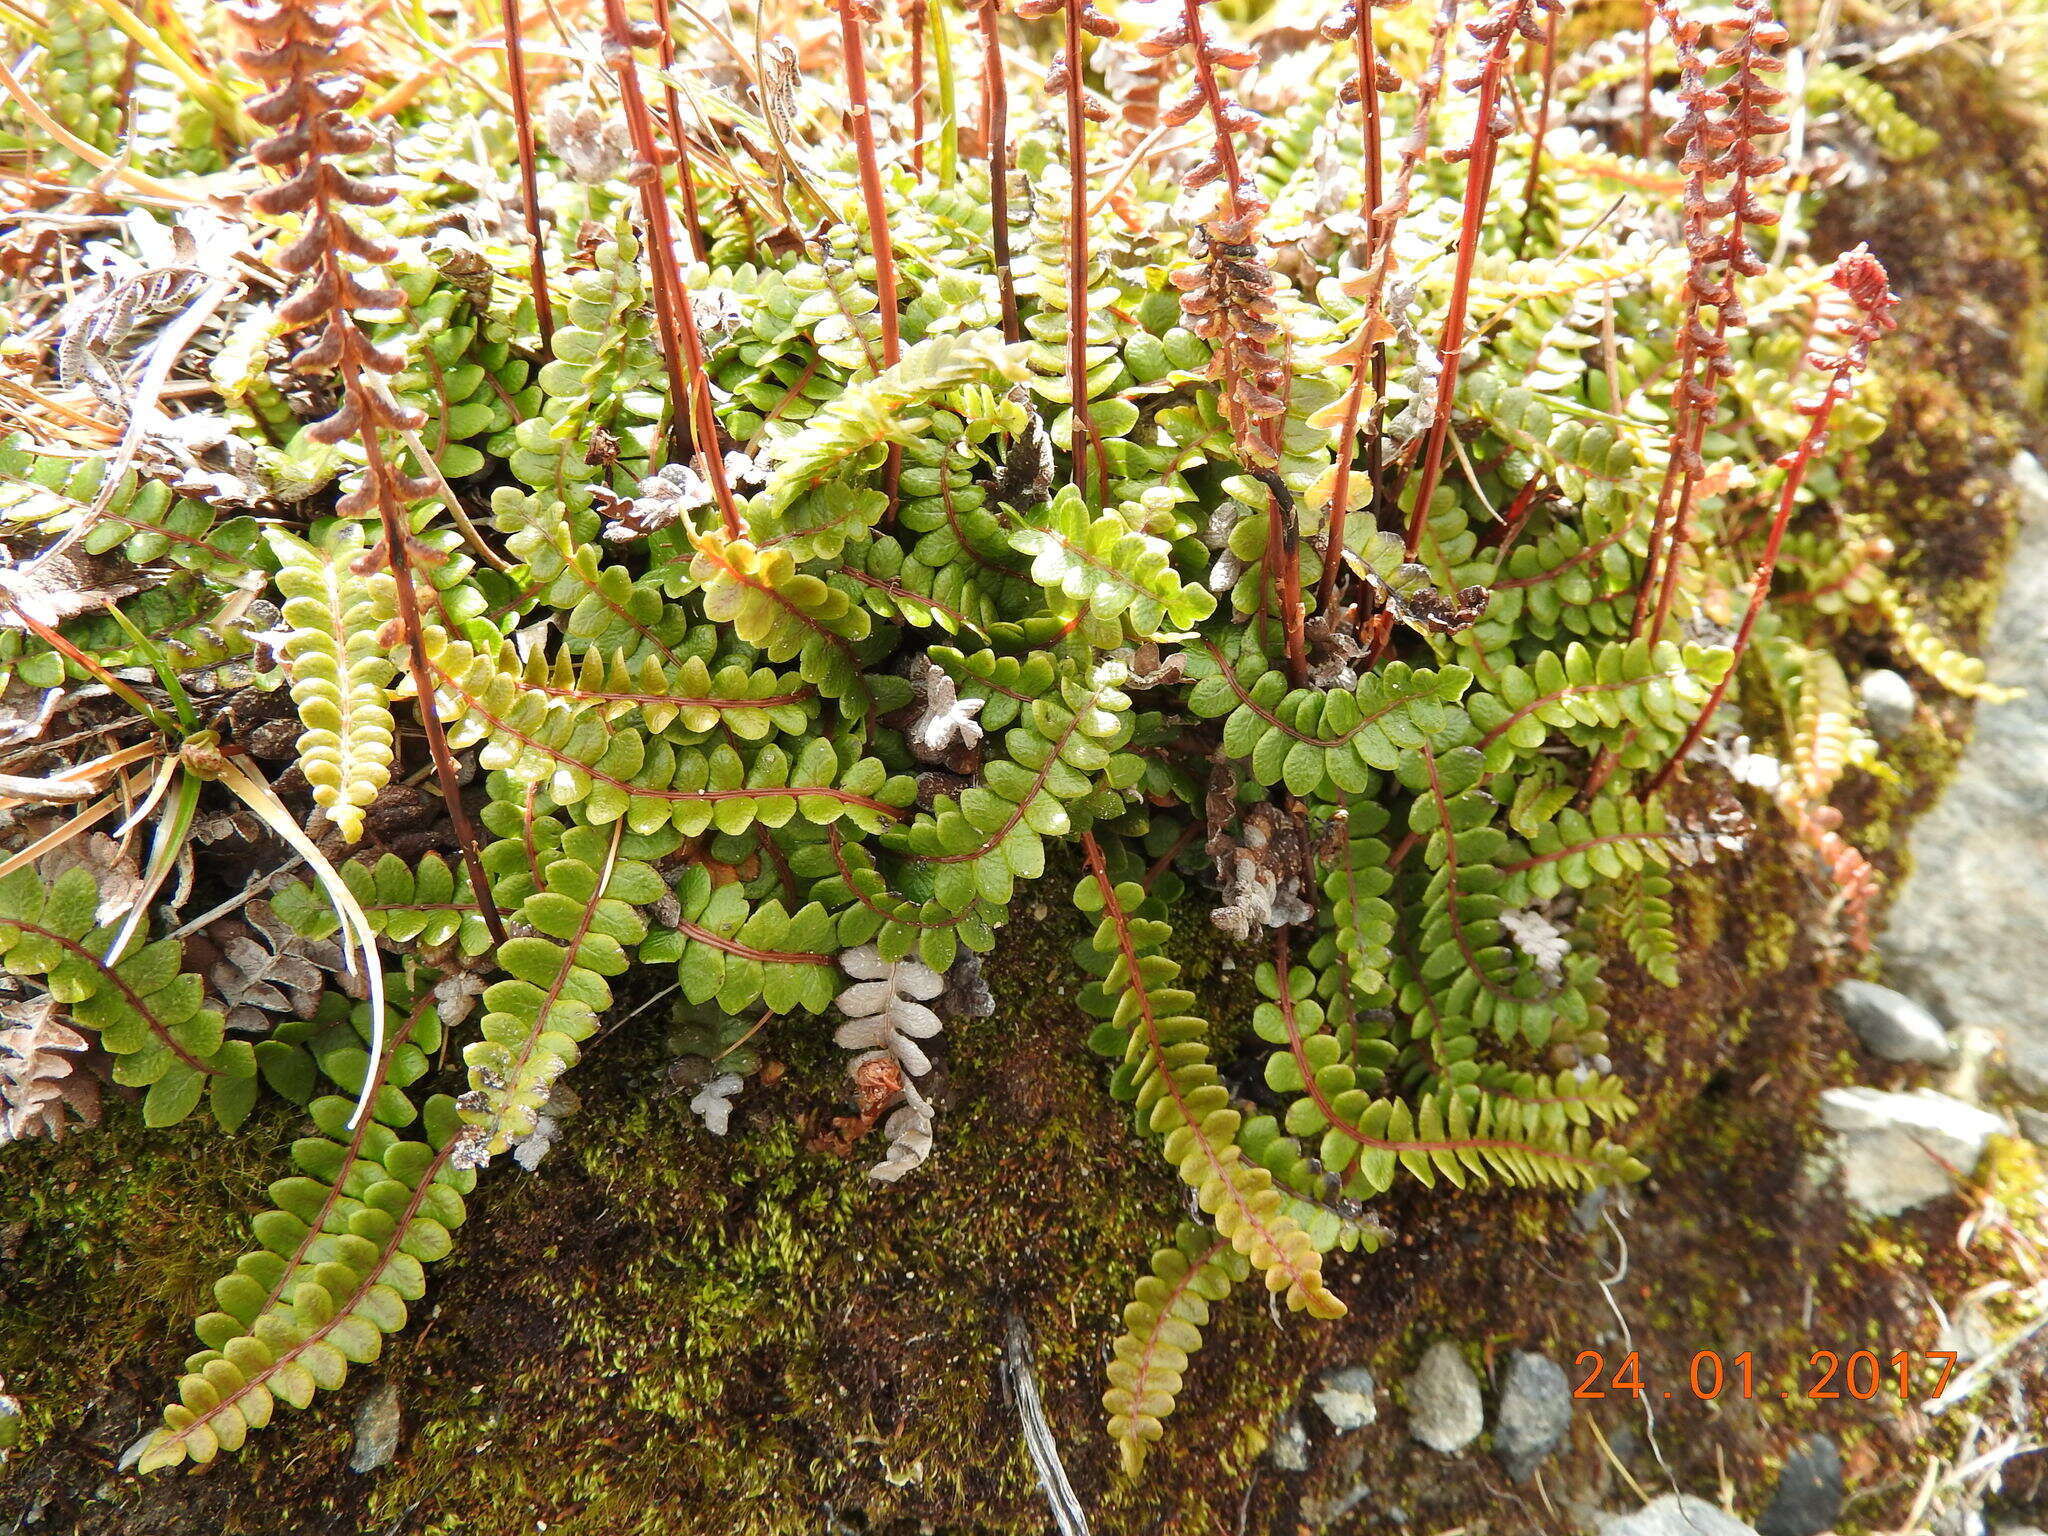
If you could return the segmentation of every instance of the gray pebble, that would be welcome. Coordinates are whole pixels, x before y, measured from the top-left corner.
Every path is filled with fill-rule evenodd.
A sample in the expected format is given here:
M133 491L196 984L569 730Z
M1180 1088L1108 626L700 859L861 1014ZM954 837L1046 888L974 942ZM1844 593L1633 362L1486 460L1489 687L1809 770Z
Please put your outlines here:
M2001 1117L1925 1088L1906 1095L1857 1086L1824 1090L1819 1105L1822 1122L1838 1135L1837 1146L1844 1192L1852 1205L1867 1216L1893 1216L1953 1192L1958 1170L1964 1178L1974 1169L1990 1137L2008 1129Z
M1563 1442L1572 1422L1573 1404L1570 1384L1563 1369L1548 1357L1532 1352L1516 1352L1510 1357L1502 1376L1493 1435L1493 1447L1511 1481L1522 1481Z
M1444 1340L1430 1347L1405 1383L1411 1435L1422 1444L1446 1454L1457 1453L1477 1438L1484 1429L1484 1414L1480 1382L1456 1345Z
M1917 698L1910 684L1898 673L1889 669L1876 669L1864 674L1859 683L1861 702L1872 731L1880 740L1892 741L1912 725L1917 706Z
M369 1473L389 1464L395 1456L402 1426L398 1392L395 1384L388 1379L377 1386L356 1414L350 1468L357 1473Z
M1305 1428L1299 1414L1289 1414L1277 1426L1269 1448L1270 1459L1277 1469L1287 1472L1302 1472L1308 1469L1310 1445Z
M1943 1064L1952 1057L1953 1045L1939 1020L1919 1003L1889 988L1853 978L1839 983L1830 991L1847 1024L1869 1051L1887 1061Z
M1598 1536L1756 1536L1751 1527L1704 1500L1690 1495L1666 1494L1630 1514L1601 1514L1597 1521Z
M1818 1536L1834 1527L1842 1506L1844 1489L1841 1459L1833 1442L1824 1435L1813 1435L1784 1463L1768 1507L1757 1523L1758 1536Z
M2038 1098L2048 1098L2048 1043L2009 1031L2005 1038L2005 1063L2007 1074L2022 1092Z
M1311 1399L1338 1432L1348 1432L1371 1425L1377 1418L1376 1383L1371 1371L1361 1365L1332 1371L1321 1377Z

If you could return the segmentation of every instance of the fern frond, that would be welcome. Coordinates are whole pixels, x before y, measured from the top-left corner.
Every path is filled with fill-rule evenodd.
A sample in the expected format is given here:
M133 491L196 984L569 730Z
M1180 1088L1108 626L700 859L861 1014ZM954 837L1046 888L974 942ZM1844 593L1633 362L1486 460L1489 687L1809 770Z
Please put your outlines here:
M814 576L801 573L786 550L760 549L743 539L729 540L712 531L698 536L690 575L702 587L705 617L713 622L729 624L740 639L760 648L772 663L796 660L801 678L858 716L875 702L873 687L863 675L866 660L856 646L869 638L872 628L868 613L843 593Z
M1712 858L1712 842L1688 827L1674 825L1660 805L1643 803L1632 794L1608 792L1595 797L1583 811L1568 806L1527 840L1524 855L1501 864L1500 900L1518 908L1550 900L1565 889L1584 890L1606 880L1624 880L1634 871Z
M774 466L760 509L752 520L752 537L757 547L783 549L798 561L839 559L848 541L866 534L888 510L887 493L857 485L847 478L880 469L884 448L921 439L932 420L924 409L965 385L1011 383L1024 378L1023 347L1004 344L999 330L937 336L908 348L898 362L871 378L851 383L798 431L768 444Z
M1868 751L1859 752L1859 742L1869 742L1857 725L1859 710L1843 670L1831 652L1801 649L1797 709L1790 742L1790 764L1800 795L1813 804L1825 803L1853 759L1870 756Z
M647 923L635 908L656 901L667 888L651 865L621 852L625 825L616 822L610 829L574 825L562 834L557 854L541 867L538 888L521 903L514 918L522 930L500 947L497 958L507 977L486 988L480 1039L463 1050L471 1085L461 1114L478 1135L472 1141L477 1160L497 1155L531 1133L556 1078L579 1058L579 1043L590 1036L613 998L605 979L628 969L628 949L647 937Z
M1057 681L1002 735L1002 757L993 757L983 765L982 783L941 798L899 835L895 845L922 862L937 901L956 912L979 900L995 906L1007 905L1017 881L1036 879L1044 870L1043 839L1071 834L1088 798L1105 786L1112 795L1137 783L1143 763L1126 749L1132 728L1127 668L1112 659L1091 664L1069 660L1057 670Z
M1124 1330L1115 1342L1107 1373L1112 1385L1102 1398L1125 1473L1135 1478L1142 1469L1148 1446L1162 1436L1162 1420L1170 1414L1180 1391L1189 1356L1198 1348L1212 1308L1250 1273L1246 1259L1224 1238L1212 1238L1190 1223L1182 1223L1173 1246L1156 1251L1123 1311Z
M1350 689L1290 689L1286 675L1247 644L1234 664L1222 648L1206 642L1188 655L1188 676L1196 682L1188 697L1191 710L1201 717L1224 716L1222 747L1227 756L1245 761L1258 783L1332 801L1369 791L1372 769L1393 770L1406 750L1462 729L1464 716L1455 706L1471 683L1471 672L1456 666L1433 671L1392 662L1364 676Z
M379 633L395 612L393 579L387 570L364 575L358 569L367 550L362 524L338 520L318 548L282 530L269 530L270 545L279 563L277 583L286 600L282 611L289 631L283 644L292 696L305 729L298 741L299 765L321 806L347 842L362 837L364 811L390 779L396 729L387 699L399 669Z
M409 1125L416 1117L394 1082L425 1070L426 1059L415 1042L410 1056L382 1069L388 1089L378 1093L378 1113L348 1132L351 1098L332 1096L315 1100L310 1110L321 1135L296 1142L292 1155L307 1175L280 1180L270 1191L279 1205L253 1222L258 1243L213 1289L221 1310L202 1316L197 1328L207 1348L188 1358L177 1401L164 1409L164 1425L130 1448L129 1460L144 1473L190 1462L203 1465L268 1423L279 1405L304 1409L319 1391L339 1390L351 1364L374 1363L386 1337L405 1327L409 1305L425 1295L424 1265L448 1254L476 1176L455 1159L461 1127L452 1099L436 1095L418 1116L423 1139L401 1138L386 1121Z
M1646 640L1609 642L1593 650L1578 642L1542 652L1532 667L1510 666L1491 672L1465 703L1489 772L1501 772L1516 755L1539 751L1554 729L1583 746L1626 745L1623 762L1661 762L1691 725L1713 687L1728 670L1729 651L1663 642L1653 649Z
M1011 547L1032 559L1031 579L1055 597L1064 612L1088 624L1097 643L1107 648L1121 643L1124 633L1138 641L1184 637L1215 610L1215 598L1206 588L1184 582L1173 566L1171 547L1153 535L1134 529L1117 510L1092 515L1077 489L1064 485L1037 521L1012 528Z
M337 870L377 936L389 942L435 949L453 943L461 954L472 957L486 953L493 944L463 869L431 850L411 862L387 852L372 862L360 858L337 864ZM337 932L341 924L329 899L309 882L291 882L276 888L272 908L297 931L311 938L325 939Z
M205 984L199 975L183 970L182 946L170 939L147 943L117 960L109 958L118 929L95 923L100 901L98 882L87 868L75 864L47 885L30 866L0 879L0 969L12 976L32 979L114 1058L113 1081L125 1087L145 1088L142 1117L152 1127L182 1121L204 1098L223 1129L238 1127L253 1105L257 1090L255 1057L249 1041L226 1039L221 1012L205 1006Z
M811 737L794 757L775 741L751 744L720 740L708 747L690 746L607 721L601 708L573 708L562 698L506 672L437 629L428 630L426 648L442 718L457 746L479 743L482 766L545 789L556 806L578 806L590 821L604 825L621 819L636 832L649 832L666 823L691 836L712 828L734 833L756 823L779 827L800 816L817 824L845 816L870 833L894 821L915 794L910 780L889 774L880 760L841 751L829 738Z
M1678 944L1671 901L1672 881L1654 869L1644 869L1621 879L1611 889L1611 906L1618 916L1623 939L1639 966L1665 986L1676 987L1680 980L1677 965Z
M1913 612L1897 588L1887 581L1877 587L1876 602L1892 625L1902 649L1914 663L1955 695L1990 704L2008 703L2024 695L2025 690L1988 683L1984 661L1953 648Z
M831 1004L834 988L834 957L840 947L839 924L825 904L815 900L790 913L779 899L753 903L740 883L717 884L700 861L685 870L672 888L677 907L662 917L663 929L639 947L638 957L642 964L675 963L684 998L691 1003L713 1002L730 1015L757 1004L778 1015L797 1009L820 1014Z
M1424 859L1433 873L1423 893L1416 926L1417 979L1438 992L1445 1013L1469 1016L1478 1028L1492 1027L1503 1040L1522 1035L1535 1045L1544 1045L1558 1021L1581 1027L1587 1018L1586 989L1596 957L1573 956L1554 980L1506 941L1499 919L1505 909L1499 863L1508 846L1507 834L1491 824L1497 807L1480 788L1484 756L1474 747L1459 747L1439 757L1427 742L1403 758L1401 780L1418 793L1411 810L1410 829L1424 838Z
M1266 1084L1293 1098L1283 1124L1296 1137L1319 1137L1319 1161L1353 1198L1368 1198L1388 1189L1402 1169L1428 1186L1440 1175L1456 1186L1497 1177L1516 1184L1583 1187L1641 1177L1646 1170L1623 1149L1590 1136L1585 1123L1546 1100L1491 1091L1470 1083L1423 1094L1416 1102L1379 1096L1360 1084L1360 1063L1348 1057L1343 1032L1330 1029L1308 972L1289 966L1284 942L1272 963L1261 965L1257 978L1264 997L1253 1020L1260 1037L1284 1046L1267 1059Z
M1265 1276L1269 1290L1285 1294L1288 1305L1324 1317L1342 1316L1346 1307L1324 1285L1320 1257L1301 1228L1284 1212L1282 1196L1267 1169L1247 1159L1234 1140L1241 1121L1207 1056L1204 1021L1190 1012L1194 994L1172 985L1181 968L1158 951L1171 925L1148 910L1148 897L1135 882L1113 882L1092 838L1083 836L1091 871L1076 888L1075 901L1081 912L1101 915L1091 946L1108 961L1105 975L1095 984L1110 1016L1094 1042L1103 1053L1122 1059L1120 1090L1135 1101L1140 1126L1163 1138L1165 1154L1225 1239Z

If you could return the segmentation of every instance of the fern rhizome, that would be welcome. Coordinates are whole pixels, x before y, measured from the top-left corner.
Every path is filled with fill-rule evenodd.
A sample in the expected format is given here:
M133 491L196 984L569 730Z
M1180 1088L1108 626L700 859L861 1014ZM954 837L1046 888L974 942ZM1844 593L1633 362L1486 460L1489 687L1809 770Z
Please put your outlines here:
M503 3L503 29L456 68L406 71L344 5L243 0L165 18L128 63L126 115L68 0L49 0L34 71L7 106L43 204L131 211L52 223L0 254L10 281L50 294L27 336L51 361L1 448L6 679L92 727L0 786L16 811L0 882L0 965L12 979L0 1141L95 1119L109 1078L158 1126L206 1106L230 1133L268 1090L307 1119L161 1420L131 1452L142 1471L207 1462L376 1357L425 1294L488 1164L539 1156L597 1032L667 986L706 1067L693 1108L721 1134L764 1031L831 1030L848 1053L843 1147L879 1128L870 1177L914 1178L948 1133L923 1084L949 1015L990 1004L978 970L1031 881L1065 881L1094 929L1075 958L1106 1086L1184 1182L1193 1217L1142 1268L1107 1370L1108 1426L1133 1474L1170 1411L1210 1308L1250 1281L1319 1319L1346 1311L1324 1257L1377 1243L1369 1202L1399 1181L1576 1189L1641 1176L1600 968L1615 953L1675 986L1674 882L1747 834L1729 776L1770 790L1858 943L1874 880L1827 799L1876 750L1817 622L1853 607L1952 687L1988 691L1886 579L1886 545L1833 514L1830 459L1876 434L1864 366L1895 301L1868 253L1810 261L1783 190L1785 34L1761 0L1713 12L1659 2L1651 35L1583 42L1550 0L1339 5L1321 33L1232 36L1201 0L1108 14L1087 0L772 7L757 37L666 6ZM274 853L259 919L299 1003L190 969L181 940L212 896L188 856L200 828L233 819ZM1173 934L1207 921L1255 975L1262 1076L1229 1076ZM1836 74L1809 89L1884 116L1899 154L1925 148L1879 87ZM1647 50L1661 89L1643 117L1584 109Z

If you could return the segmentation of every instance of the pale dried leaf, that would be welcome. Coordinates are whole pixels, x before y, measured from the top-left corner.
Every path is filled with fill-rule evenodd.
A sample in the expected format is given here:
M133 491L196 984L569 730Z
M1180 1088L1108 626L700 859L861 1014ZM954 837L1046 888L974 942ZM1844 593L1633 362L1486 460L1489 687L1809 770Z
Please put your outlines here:
M720 1073L703 1084L689 1102L688 1109L699 1117L707 1131L723 1138L728 1132L733 1098L743 1086L744 1079L737 1073Z
M79 1055L89 1049L90 1041L58 1016L56 1000L47 996L0 1007L0 1144L37 1135L58 1139L75 1123L91 1128L100 1122L99 1080L83 1070Z
M132 567L122 568L76 549L64 549L47 558L0 567L0 594L7 601L0 605L0 627L28 629L24 616L51 628L78 616L96 611L144 589L145 581Z
M38 871L46 881L53 882L72 867L83 867L94 877L99 889L99 904L95 913L95 924L106 925L115 922L128 912L144 888L141 873L133 856L112 837L92 831L63 843L37 861Z

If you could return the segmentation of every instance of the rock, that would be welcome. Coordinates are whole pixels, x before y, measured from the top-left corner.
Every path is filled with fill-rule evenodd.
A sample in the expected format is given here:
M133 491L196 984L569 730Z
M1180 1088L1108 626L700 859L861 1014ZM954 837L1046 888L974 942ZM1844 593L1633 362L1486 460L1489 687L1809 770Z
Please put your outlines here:
M1310 1444L1306 1430L1299 1414L1288 1414L1277 1427L1269 1448L1270 1459L1277 1469L1287 1472L1302 1472L1308 1469Z
M1361 1366L1340 1369L1324 1374L1312 1396L1312 1400L1337 1431L1348 1432L1368 1426L1377 1420L1376 1383L1371 1371Z
M1456 1345L1442 1340L1431 1346L1405 1384L1411 1436L1422 1444L1446 1454L1456 1453L1476 1439L1485 1428L1480 1382Z
M1312 1531L1321 1531L1333 1525L1371 1496L1371 1486L1364 1482L1358 1482L1341 1492L1333 1495L1309 1494L1302 1499L1298 1507L1298 1513L1302 1524Z
M357 1473L369 1473L387 1465L394 1458L402 1426L398 1391L395 1384L387 1380L378 1386L365 1401L356 1416L349 1467Z
M1872 731L1880 740L1889 741L1904 733L1912 724L1917 706L1917 698L1910 684L1898 673L1889 669L1875 669L1864 674L1859 683L1859 693L1864 711Z
M1867 981L1851 979L1837 984L1830 992L1845 1020L1868 1051L1888 1061L1944 1064L1954 1051L1945 1029L1937 1019L1918 1003L1896 991Z
M2024 1137L2038 1146L2048 1147L2048 1113L2030 1106L2019 1106L2016 1112L2018 1127Z
M2014 1026L2003 1032L2007 1055L2006 1068L2014 1084L2023 1092L2037 1098L2048 1097L2048 1042L2035 1042L2019 1036L2023 1026Z
M1823 1123L1839 1134L1844 1193L1852 1204L1868 1216L1892 1216L1951 1193L1954 1178L1972 1172L1990 1136L2005 1131L2004 1122L1995 1115L1928 1089L1899 1094L1859 1086L1826 1090L1819 1101Z
M1690 1495L1665 1494L1632 1514L1602 1514L1597 1521L1598 1536L1758 1536L1751 1527L1704 1500Z
M2048 606L2048 474L2031 455L2021 453L2010 467L2020 498L2017 534L2000 605L1983 648L1993 680L2030 685L2027 695L2011 703L1979 705L1972 739L1940 801L1913 826L1906 844L1915 872L1897 891L1880 944L1889 974L1951 1026L1978 1024L2002 1034L2009 1071L2025 1092L2048 1094L2048 958L2039 936L2048 930L2048 691L2048 628L2039 617Z
M1976 1025L1964 1025L1952 1031L1949 1037L1955 1053L1950 1070L1944 1079L1932 1085L1952 1097L1968 1103L1983 1105L1986 1071L2002 1057L2002 1042L1995 1032Z
M1816 1536L1833 1528L1839 1515L1844 1495L1842 1463L1834 1443L1824 1435L1813 1435L1783 1465L1768 1507L1756 1523L1759 1536Z
M1523 1481L1561 1443L1569 1430L1574 1410L1570 1384L1563 1369L1548 1357L1534 1352L1516 1352L1510 1357L1501 1379L1493 1436L1493 1447L1511 1481Z
M1608 1204L1610 1192L1613 1186L1601 1184L1588 1188L1575 1204L1571 1216L1574 1225L1583 1233L1590 1233L1598 1227Z

